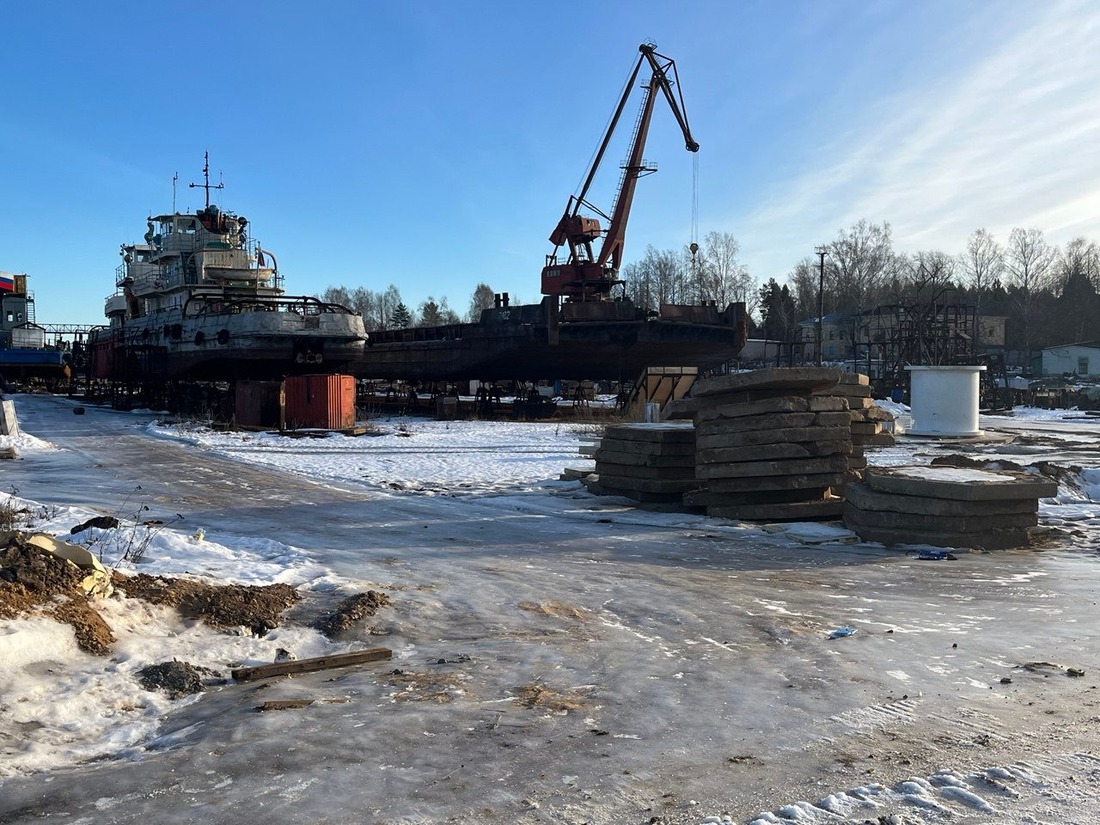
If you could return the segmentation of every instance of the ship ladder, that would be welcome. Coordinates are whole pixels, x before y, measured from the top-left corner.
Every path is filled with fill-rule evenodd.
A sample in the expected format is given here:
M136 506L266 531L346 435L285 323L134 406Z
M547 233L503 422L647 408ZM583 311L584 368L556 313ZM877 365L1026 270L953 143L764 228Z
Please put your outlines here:
M698 377L699 369L695 367L679 366L675 367L648 367L642 371L632 390L626 398L623 410L624 416L627 420L651 420L646 414L648 404L657 404L657 409L663 411L670 402L682 399L687 395Z

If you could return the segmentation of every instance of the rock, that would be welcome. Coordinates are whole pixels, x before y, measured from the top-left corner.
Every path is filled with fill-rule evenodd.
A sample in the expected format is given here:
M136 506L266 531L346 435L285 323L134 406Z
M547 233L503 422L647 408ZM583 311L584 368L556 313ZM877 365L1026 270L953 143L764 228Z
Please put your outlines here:
M143 688L150 691L163 690L172 699L204 691L203 674L204 670L185 662L175 660L155 665L151 665L141 669L138 673Z

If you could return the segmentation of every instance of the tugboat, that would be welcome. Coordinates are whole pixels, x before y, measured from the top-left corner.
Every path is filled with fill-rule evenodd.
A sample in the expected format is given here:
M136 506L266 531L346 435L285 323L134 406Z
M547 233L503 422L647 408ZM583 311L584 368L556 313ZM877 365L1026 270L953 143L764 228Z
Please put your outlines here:
M209 184L209 155L205 155L204 183L190 186L205 189L205 208L192 214L175 213L149 217L143 243L122 244L120 253L124 261L117 270L116 291L105 300L108 324L91 335L92 374L95 378L147 386L176 381L219 381L279 379L290 374L340 372L359 359L367 339L362 317L348 308L309 296L288 296L284 292L275 257L252 238L247 219L210 204L210 191L224 186Z

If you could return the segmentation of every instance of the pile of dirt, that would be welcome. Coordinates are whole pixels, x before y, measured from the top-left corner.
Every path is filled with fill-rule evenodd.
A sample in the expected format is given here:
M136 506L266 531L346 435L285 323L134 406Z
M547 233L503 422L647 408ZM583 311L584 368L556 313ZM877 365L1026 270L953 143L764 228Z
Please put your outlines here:
M150 691L164 690L172 700L183 696L205 691L204 674L218 675L211 670L193 665L187 662L174 660L142 668L138 673L143 688Z
M82 650L97 655L106 655L115 639L108 625L96 611L80 587L85 575L74 563L28 543L20 536L12 536L0 551L0 617L11 618L37 612L73 627L78 645Z
M68 624L73 627L78 645L83 651L96 655L106 656L110 653L111 647L116 640L109 626L83 594L78 594L60 603L52 610L52 614L57 621Z
M315 622L314 627L330 639L351 628L354 623L368 617L375 615L379 609L390 604L390 599L384 594L371 590L344 599L331 614L322 617Z
M294 588L285 584L257 586L233 585L217 585L189 579L175 579L144 574L128 576L116 572L112 580L115 587L129 597L141 599L150 603L175 607L184 618L200 620L217 630L246 626L254 635L262 636L279 625L281 613L298 602L301 598Z
M59 595L68 595L77 591L84 576L76 565L42 549L29 544L20 536L14 536L0 552L0 581L20 587L38 596L44 601Z

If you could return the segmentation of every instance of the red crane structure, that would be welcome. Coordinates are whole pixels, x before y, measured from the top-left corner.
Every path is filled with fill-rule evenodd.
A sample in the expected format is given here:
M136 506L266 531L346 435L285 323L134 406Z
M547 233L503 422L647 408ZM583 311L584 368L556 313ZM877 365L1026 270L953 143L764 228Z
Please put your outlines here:
M570 301L607 300L613 286L623 282L617 277L621 265L627 225L637 181L641 177L657 170L642 157L658 90L664 94L683 133L687 150L696 153L700 145L693 139L687 120L674 60L657 53L654 43L640 45L638 59L579 193L570 196L566 209L549 239L555 246L542 271L542 295L560 296ZM587 195L642 68L647 63L652 71L649 81L642 86L644 96L634 129L627 160L623 164L618 190L610 216L587 201ZM583 206L609 221L606 233L602 229L599 218L580 214ZM565 245L570 250L565 263L558 261L558 252ZM593 245L602 235L603 241L597 256L593 251Z

